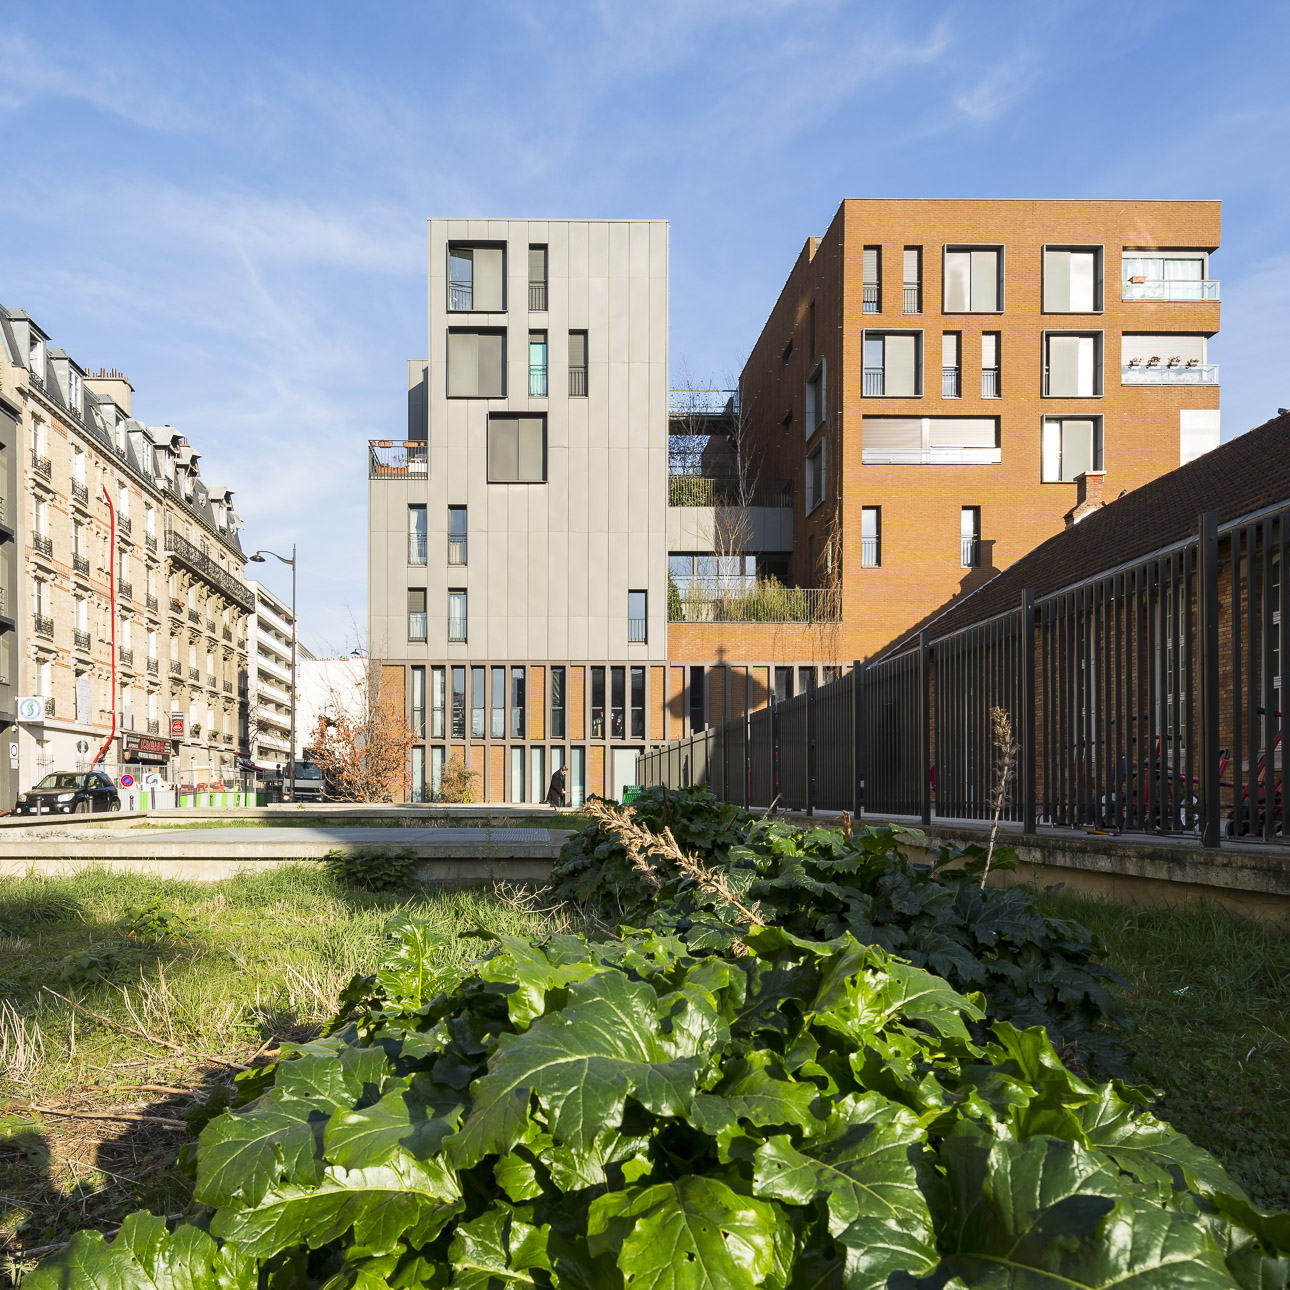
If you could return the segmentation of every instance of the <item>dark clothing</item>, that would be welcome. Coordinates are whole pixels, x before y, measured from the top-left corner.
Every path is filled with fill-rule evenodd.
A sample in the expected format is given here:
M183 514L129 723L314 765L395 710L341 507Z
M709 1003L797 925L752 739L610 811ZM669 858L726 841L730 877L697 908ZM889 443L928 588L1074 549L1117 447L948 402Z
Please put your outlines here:
M552 774L546 799L547 804L556 807L564 807L566 797L566 772L562 766Z

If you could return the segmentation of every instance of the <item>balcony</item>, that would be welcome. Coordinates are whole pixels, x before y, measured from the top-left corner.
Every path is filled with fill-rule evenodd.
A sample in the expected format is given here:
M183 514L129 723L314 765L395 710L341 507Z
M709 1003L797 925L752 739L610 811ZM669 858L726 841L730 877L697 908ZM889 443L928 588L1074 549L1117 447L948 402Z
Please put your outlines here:
M131 668L133 667L133 649L123 646L119 648L119 658L122 665Z
M914 284L903 284L903 313L908 314L918 314L922 313L921 304L921 286Z
M547 397L548 389L547 366L543 365L531 364L530 369L530 376L529 391L530 397Z
M32 546L35 554L48 559L52 558L52 541L48 536L34 531L32 535Z
M132 519L127 515L118 513L116 522L118 533L124 536L130 536L132 532Z
M132 583L125 581L118 581L117 588L118 594L120 598L128 600L133 600L132 590Z
M448 541L448 565L453 566L467 566L467 537L463 535L454 536L450 534Z
M181 600L171 596L169 603L169 609L171 614L182 618L184 614L184 606Z
M961 398L961 377L960 370L956 367L947 367L942 369L942 398Z
M886 448L862 448L862 465L890 464L903 465L921 464L948 465L1001 464L1001 447L976 447L942 446L938 447L902 449Z
M206 677L206 687L215 691L218 687L218 680L216 676L208 673Z
M881 566L880 555L880 539L876 536L861 536L861 568L877 568Z
M181 662L176 659L169 660L169 675L176 677L182 677L183 668Z
M92 647L91 640L91 636L89 632L81 629L74 629L73 634L74 648L79 651L84 652L90 652Z
M49 639L53 639L54 629L54 624L53 619L45 616L37 612L33 617L34 621L34 629L37 635Z
M586 365L569 367L569 397L583 398L587 397L588 385L588 374Z
M159 602L157 597L151 593L147 593L145 599L146 609L150 612L154 614L158 613L159 609Z
M148 718L146 724L146 730L149 735L158 735L160 732L160 721L156 718Z
M1167 280L1163 279L1131 279L1124 280L1122 299L1127 302L1218 302L1220 298L1220 280L1194 279Z
M529 312L546 312L548 307L547 300L547 284L543 282L529 282Z
M255 602L252 593L239 581L193 544L172 530L167 530L165 536L165 549L181 563L200 576L217 591L249 613L254 612Z
M226 744L233 744L233 734L230 732L225 732L223 736L223 742Z
M32 468L36 475L48 482L52 476L52 466L49 458L40 455L33 449L30 455Z
M1219 385L1219 369L1217 364L1202 364L1197 360L1182 361L1174 357L1164 362L1157 357L1141 362L1132 361L1122 367L1121 385Z
M87 485L83 482L73 480L71 484L71 493L73 501L84 507L88 507L88 501L89 495Z
M980 559L979 551L980 543L979 539L974 537L963 537L961 541L961 568L974 568L979 567Z
M884 396L885 387L885 368L863 368L862 394L866 397Z
M449 310L457 312L470 312L473 308L473 281L450 279L449 286Z
M682 474L669 475L669 507L738 507L742 505L753 507L792 508L792 482L758 481L750 485L742 482L736 477L716 477Z
M731 416L738 399L738 391L712 388L671 388L669 392L669 417L674 420L681 420L723 418Z
M864 283L862 287L862 312L868 314L876 314L881 312L880 295L880 285L875 283Z
M189 666L188 671L188 675L190 682L197 683L200 681L200 672L198 668L194 666Z
M225 680L222 684L223 692L231 695L233 691L233 685L231 681Z
M196 609L190 608L187 611L187 618L190 623L200 625L201 621L201 615Z
M1001 391L1000 368L982 368L982 382L981 397L986 398L1001 398Z
M628 618L628 643L647 643L647 620L643 618Z
M420 612L412 611L408 613L408 641L423 642L427 640L427 615L424 611Z
M205 626L207 633L214 635L216 632L216 622L212 619L207 618L205 622Z
M221 735L214 729L206 731L206 737L209 742L214 743L219 741Z
M425 533L411 532L408 535L408 565L413 566L425 566L427 561L427 537Z
M395 479L424 478L428 475L427 443L422 442L369 441L369 479L384 478Z
M233 640L233 636L231 628L225 625L220 632L223 640L231 643Z
M448 622L448 642L453 643L467 643L467 619L463 617L456 617L450 616Z
M56 705L54 697L46 697L44 701L44 716L53 718L56 714Z
M150 552L156 553L158 548L158 542L155 533L147 533L145 536L145 545Z
M148 657L146 664L147 672L152 675L157 675L159 672L159 660L155 657Z
M73 573L87 578L90 568L89 558L73 552L72 561Z
M714 589L712 579L697 579L692 586L669 596L669 621L680 623L784 623L807 624L837 622L841 620L841 596L838 588L789 588L773 582L748 584L743 580L732 580L728 590Z

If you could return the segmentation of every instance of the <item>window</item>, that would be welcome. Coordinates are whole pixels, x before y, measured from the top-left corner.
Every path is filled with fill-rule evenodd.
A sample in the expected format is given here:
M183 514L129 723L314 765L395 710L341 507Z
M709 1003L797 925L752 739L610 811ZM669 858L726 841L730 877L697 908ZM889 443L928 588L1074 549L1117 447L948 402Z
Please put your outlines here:
M505 668L495 666L491 671L491 707L490 736L495 739L501 739L505 737L506 730L505 723L506 682Z
M705 688L706 674L703 666L691 666L689 670L689 709L690 733L699 733L706 727L706 697Z
M981 394L983 398L1001 398L1000 341L1000 332L984 332L982 336L981 361Z
M1125 248L1122 261L1123 288L1122 297L1125 301L1219 301L1219 281L1207 279L1207 254L1202 251L1144 251Z
M787 365L793 355L794 347L791 337L781 353L782 364Z
M551 667L550 735L552 739L564 739L566 734L566 669L562 667Z
M645 735L645 667L631 667L630 672L630 737L634 739L643 739Z
M409 588L408 593L408 641L427 641L426 595L426 588Z
M451 670L452 695L451 700L451 736L456 739L464 739L466 730L466 670L464 666L454 666Z
M805 389L806 417L806 431L807 437L825 421L826 410L825 364L821 361L807 381Z
M1043 254L1043 310L1048 313L1078 313L1101 312L1103 305L1103 256L1101 247L1045 247Z
M946 313L982 313L1003 312L1003 246L947 246L944 251L943 308Z
M523 666L511 668L511 737L520 739L524 738L525 732L526 671Z
M454 311L499 312L505 309L504 293L505 283L505 249L497 246L473 246L449 245L449 286L448 309Z
M942 334L942 398L960 398L962 393L961 380L961 334L957 332L947 332Z
M487 701L486 684L486 669L482 667L473 667L471 673L471 739L481 739L485 738L485 725Z
M669 553L669 578L682 597L692 594L708 597L727 596L750 590L755 584L759 557L752 555L726 555L677 553Z
M862 464L995 464L1001 461L998 418L940 417L884 417L864 416L862 424Z
M531 312L544 312L548 309L547 288L547 264L548 260L547 247L543 245L530 244L528 251L528 286L529 298L528 307Z
M965 568L975 568L979 566L980 560L979 550L980 544L980 507L963 507L961 511L961 566Z
M588 348L587 333L583 331L570 331L569 336L568 355L569 377L569 397L587 398L588 388Z
M43 383L45 376L45 343L43 339L32 333L29 347L28 360L29 371L37 380Z
M570 749L569 804L575 807L582 805L586 796L586 749L582 747L575 747Z
M410 800L415 803L426 801L425 780L425 748L421 745L414 745L411 750L411 793Z
M467 562L467 506L448 506L448 565L453 566L465 566Z
M824 444L820 443L806 458L805 467L805 512L810 513L824 498L825 483L824 460Z
M1099 397L1103 391L1103 349L1101 332L1077 334L1047 332L1044 336L1044 395L1048 397Z
M867 397L919 397L922 393L922 375L921 332L888 333L867 331L863 336L863 395Z
M448 636L449 643L465 643L467 639L467 593L465 589L454 589L449 591Z
M530 800L534 803L542 803L545 796L547 783L545 771L545 749L540 746L530 747L529 786Z
M84 486L86 482L85 455L84 450L78 446L73 448L72 473L72 481L79 485Z
M489 417L487 453L488 461L488 479L490 483L545 483L545 459L546 419L542 416L522 416L494 415Z
M1123 333L1121 340L1121 383L1132 385L1213 385L1218 382L1218 367L1207 363L1207 338L1202 334L1137 334Z
M427 559L427 509L425 505L409 505L408 510L408 564L414 566L425 566Z
M610 668L611 678L611 692L610 733L612 738L620 739L625 736L625 669L620 666Z
M70 409L77 413L81 413L83 400L83 385L81 375L73 368L69 366L68 375L68 395Z
M524 799L525 767L524 760L524 749L520 747L511 747L510 752L510 795L509 800L513 803L522 803Z
M861 511L861 566L867 568L876 568L881 566L881 507L863 507Z
M876 246L865 246L863 250L863 268L862 307L864 313L881 313L881 248Z
M1103 423L1101 417L1082 418L1054 417L1043 418L1042 431L1042 482L1073 482L1083 473L1103 470Z
M908 314L918 314L922 312L921 286L922 276L922 247L905 247L903 259L903 313Z
M504 397L506 393L505 380L505 333L500 331L456 331L448 332L447 397Z
M792 697L794 692L793 675L793 668L784 666L777 666L774 670L774 698L776 702L782 702Z
M431 738L441 739L445 737L446 678L444 667L431 668Z
M547 336L545 332L529 332L529 397L547 397L548 389Z
M601 666L591 667L591 738L596 739L603 739L605 734L605 668Z
M411 669L411 724L414 735L418 738L425 738L426 674L426 667L414 665Z
M642 590L628 591L628 643L645 643L647 639L647 592Z
M430 749L430 774L429 789L431 800L437 800L441 792L443 775L445 764L445 750L441 745Z
M808 694L814 691L816 684L816 674L814 666L798 667L798 675L799 693Z

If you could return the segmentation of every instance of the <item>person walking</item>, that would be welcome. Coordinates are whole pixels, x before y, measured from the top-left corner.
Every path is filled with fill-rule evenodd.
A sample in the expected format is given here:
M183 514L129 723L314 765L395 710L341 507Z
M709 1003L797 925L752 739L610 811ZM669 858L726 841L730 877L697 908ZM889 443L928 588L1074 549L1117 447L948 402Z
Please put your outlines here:
M564 807L566 797L566 769L562 766L553 771L550 781L546 802L553 807Z

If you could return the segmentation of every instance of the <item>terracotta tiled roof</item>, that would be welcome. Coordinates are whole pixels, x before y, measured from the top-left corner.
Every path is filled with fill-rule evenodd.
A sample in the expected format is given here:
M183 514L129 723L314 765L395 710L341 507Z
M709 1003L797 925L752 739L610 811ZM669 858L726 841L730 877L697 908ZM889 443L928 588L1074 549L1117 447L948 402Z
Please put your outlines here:
M932 640L1015 608L1028 587L1040 598L1183 541L1197 532L1200 514L1216 510L1220 526L1250 514L1282 504L1290 505L1290 416L1281 415L1124 496L1108 501L1105 506L1041 544L988 582L932 617L925 625ZM888 655L901 647L895 644L882 652Z

